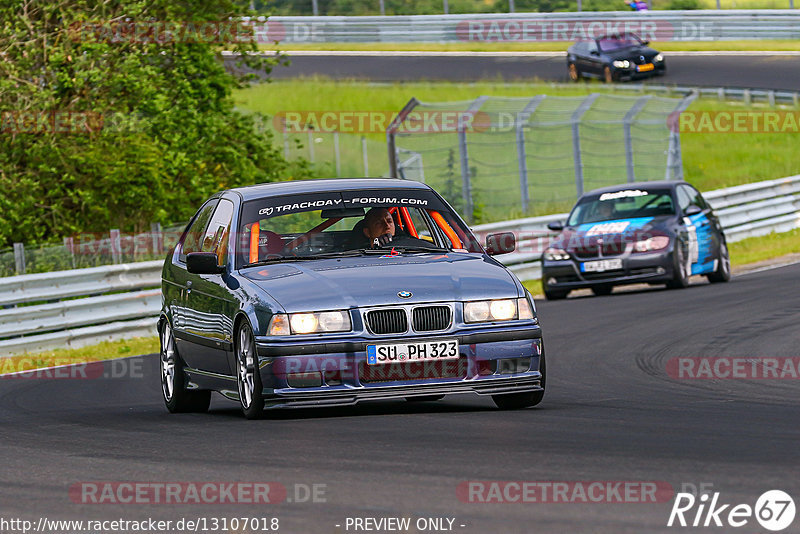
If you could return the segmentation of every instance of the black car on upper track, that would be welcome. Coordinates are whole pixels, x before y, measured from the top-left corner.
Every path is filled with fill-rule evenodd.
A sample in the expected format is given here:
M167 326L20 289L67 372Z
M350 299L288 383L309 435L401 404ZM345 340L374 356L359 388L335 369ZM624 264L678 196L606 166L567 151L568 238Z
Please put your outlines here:
M633 34L626 34L605 36L589 41L581 41L570 46L567 52L567 63L570 79L576 81L586 76L598 78L608 83L623 79L631 79L656 75L663 75L666 71L666 65L662 54L648 46L648 41L643 41Z

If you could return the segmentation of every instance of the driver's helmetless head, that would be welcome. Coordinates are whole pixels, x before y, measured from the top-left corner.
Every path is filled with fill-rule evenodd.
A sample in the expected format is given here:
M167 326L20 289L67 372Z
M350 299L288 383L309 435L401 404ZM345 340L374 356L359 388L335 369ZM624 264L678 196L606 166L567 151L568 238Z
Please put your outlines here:
M393 236L395 235L395 227L394 220L388 209L376 207L369 210L365 215L363 231L365 236L371 240L386 234Z

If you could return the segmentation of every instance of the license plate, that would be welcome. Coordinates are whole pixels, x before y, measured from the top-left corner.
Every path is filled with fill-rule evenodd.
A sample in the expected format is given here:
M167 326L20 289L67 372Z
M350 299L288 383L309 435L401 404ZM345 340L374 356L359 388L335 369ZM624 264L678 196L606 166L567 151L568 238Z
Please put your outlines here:
M652 71L654 69L654 65L651 63L645 63L647 64L638 65L637 67L637 71L640 72Z
M586 262L581 265L581 272L601 272L611 270L617 270L622 268L622 259L611 259L609 260L602 260Z
M422 361L456 359L459 357L459 350L458 341L454 339L399 344L385 344L367 345L367 364L376 365L415 361Z

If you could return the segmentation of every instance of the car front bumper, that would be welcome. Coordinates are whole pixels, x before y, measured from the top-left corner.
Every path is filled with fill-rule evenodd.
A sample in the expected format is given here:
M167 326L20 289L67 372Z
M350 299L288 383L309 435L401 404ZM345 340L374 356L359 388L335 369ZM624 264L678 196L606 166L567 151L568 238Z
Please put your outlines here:
M544 287L548 289L572 289L587 288L600 285L619 285L637 283L664 283L672 280L674 268L672 252L671 248L663 252L627 254L614 257L622 259L622 269L602 272L582 273L579 265L588 261L613 258L599 258L581 261L575 259L573 255L569 260L555 261L543 260L542 271L542 279Z
M256 340L266 408L293 408L352 405L364 400L399 399L408 397L465 393L489 395L538 391L542 389L543 377L538 368L544 353L540 326L519 327L452 332L427 336L412 336L384 339L336 339L312 342L277 342L262 338ZM408 343L438 339L456 339L459 343L459 358L450 360L420 361L373 365L367 365L366 345L381 343Z

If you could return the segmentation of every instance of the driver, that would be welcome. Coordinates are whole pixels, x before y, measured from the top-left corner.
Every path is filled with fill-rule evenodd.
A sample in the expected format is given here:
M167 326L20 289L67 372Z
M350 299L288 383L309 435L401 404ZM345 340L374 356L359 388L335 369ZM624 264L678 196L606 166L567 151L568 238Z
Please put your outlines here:
M382 207L374 207L367 212L360 226L364 239L357 239L362 242L362 246L370 248L376 248L392 244L396 244L399 246L419 246L431 248L433 244L424 240L405 235L396 235L396 228L394 219L388 208Z

